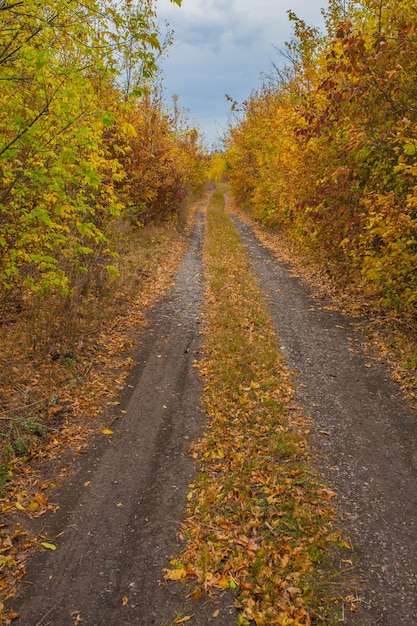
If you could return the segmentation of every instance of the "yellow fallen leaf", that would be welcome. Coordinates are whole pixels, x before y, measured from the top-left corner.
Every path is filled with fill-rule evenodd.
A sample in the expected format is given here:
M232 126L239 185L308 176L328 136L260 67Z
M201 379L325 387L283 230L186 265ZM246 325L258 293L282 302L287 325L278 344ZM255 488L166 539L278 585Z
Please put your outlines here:
M215 610L212 616L216 618L217 617L219 616L220 612L220 610L218 609L216 610Z
M15 508L21 511L25 511L24 507L18 502L15 503Z
M183 568L178 568L180 569L166 570L164 574L164 578L167 580L180 580L185 578L187 573L185 569Z
M109 429L104 429L103 428L102 433L106 435L110 435L113 434L113 431Z
M48 542L41 542L41 544L44 548L49 549L53 551L55 551L57 549L56 545L53 544Z
M126 606L128 603L128 597L126 596L125 595L122 599L122 606Z
M182 624L188 622L194 616L190 615L192 616L186 616L182 618L177 618L174 622L174 624Z

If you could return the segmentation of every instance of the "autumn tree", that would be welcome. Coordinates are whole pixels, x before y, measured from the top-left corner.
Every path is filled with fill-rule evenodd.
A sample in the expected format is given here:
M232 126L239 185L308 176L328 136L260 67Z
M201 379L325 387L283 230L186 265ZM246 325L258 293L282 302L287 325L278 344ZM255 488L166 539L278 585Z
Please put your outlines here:
M157 68L157 59L163 48L156 25L156 15L152 0L113 2L92 1L86 4L81 2L28 0L23 2L9 0L0 6L0 62L2 85L0 96L0 123L1 127L0 156L1 177L0 190L0 289L5 295L23 287L38 290L56 289L70 294L74 277L87 271L97 252L106 256L109 271L113 271L108 229L109 222L126 208L119 192L121 181L127 177L125 154L133 149L132 137L140 132L132 127L132 101L142 98ZM125 144L112 145L109 138L116 127ZM158 117L161 112L148 109L149 115Z
M384 306L409 314L415 313L417 292L416 273L416 153L417 121L415 76L416 72L417 10L412 2L405 1L384 3L365 0L361 2L331 2L325 14L327 32L323 36L290 13L295 29L295 39L288 45L287 54L290 64L248 100L245 106L244 117L229 133L229 158L232 169L231 180L237 198L249 204L257 215L270 223L281 226L300 246L309 251L340 281L355 283Z

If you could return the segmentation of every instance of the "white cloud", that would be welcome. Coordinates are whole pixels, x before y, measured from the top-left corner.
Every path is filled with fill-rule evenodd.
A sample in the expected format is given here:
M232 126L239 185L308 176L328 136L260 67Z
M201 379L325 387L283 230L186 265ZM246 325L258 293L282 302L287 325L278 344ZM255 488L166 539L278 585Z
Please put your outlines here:
M287 10L291 9L310 25L321 25L320 8L327 4L325 0L183 0L181 8L166 0L157 0L157 11L161 23L168 21L174 30L174 43L163 65L167 95L179 94L181 104L190 110L190 118L198 122L206 134L209 143L213 143L226 130L229 108L224 95L229 94L240 102L259 86L261 73L269 73L273 62L279 63L279 56L274 48L282 48L292 35L292 28L288 19Z

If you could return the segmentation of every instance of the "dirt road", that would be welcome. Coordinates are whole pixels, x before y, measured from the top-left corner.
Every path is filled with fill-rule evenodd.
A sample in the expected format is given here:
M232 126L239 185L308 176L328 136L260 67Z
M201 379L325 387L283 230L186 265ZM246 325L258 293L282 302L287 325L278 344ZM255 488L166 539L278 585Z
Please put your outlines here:
M141 343L135 367L121 407L128 412L111 427L115 435L99 438L88 454L78 460L70 479L53 498L61 507L56 514L42 517L42 534L57 544L57 550L40 552L29 566L21 597L13 604L22 616L15 623L20 626L64 626L76 623L92 626L169 625L177 615L194 615L189 624L236 624L236 616L228 598L223 596L220 617L214 617L212 604L186 602L176 586L161 582L163 568L178 550L177 535L189 483L197 470L188 453L189 443L199 435L205 421L199 402L202 390L193 361L198 358L204 285L201 249L204 228L201 216L172 290L149 315L149 328ZM244 224L235 222L251 255L254 269L269 302L279 338L298 385L298 401L312 417L312 445L326 479L337 489L340 498L341 520L353 544L352 563L359 562L351 574L359 579L357 613L350 613L347 605L344 623L353 625L412 626L417 625L416 576L416 536L417 420L390 379L389 371L377 360L363 353L362 337L353 321L328 308L292 275L289 266L277 261Z
M14 604L22 617L13 623L26 626L64 626L79 623L87 626L158 625L171 623L176 616L187 610L182 595L176 596L174 588L162 582L162 570L179 549L177 535L188 486L196 469L189 453L189 444L199 435L204 419L199 403L202 389L193 361L197 359L200 345L200 315L204 288L201 254L203 222L200 217L173 289L150 314L148 329L140 344L137 356L138 364L131 376L121 407L128 412L111 427L115 434L110 439L104 435L87 454L78 461L70 479L54 497L60 508L56 515L43 518L42 534L57 545L55 553L45 550L32 561L25 579L23 596ZM202 624L209 623L202 609Z
M311 442L324 478L339 494L341 519L345 535L353 544L352 563L358 563L352 572L352 579L357 578L356 612L351 614L347 605L346 623L362 626L415 626L417 622L417 414L407 407L399 389L392 381L390 371L374 355L364 352L365 339L358 322L334 310L332 303L314 294L294 276L289 265L278 261L258 240L247 226L235 220L235 224L250 253L255 273L269 303L280 344L284 351L288 367L294 371L299 403L311 417Z

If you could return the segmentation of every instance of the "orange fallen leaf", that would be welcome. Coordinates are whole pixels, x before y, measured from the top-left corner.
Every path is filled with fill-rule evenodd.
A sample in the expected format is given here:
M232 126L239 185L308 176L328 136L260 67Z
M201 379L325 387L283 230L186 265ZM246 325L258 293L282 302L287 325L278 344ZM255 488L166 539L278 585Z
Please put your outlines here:
M182 618L177 618L174 622L174 624L182 624L187 622L190 621L193 616L192 615L190 616L186 616Z
M128 597L126 596L125 595L122 599L122 606L126 606L128 603Z
M48 505L48 502L43 493L37 492L35 495L34 499L39 505L46 506Z
M196 601L201 597L202 593L202 592L201 588L198 587L194 592L192 596L193 600Z

